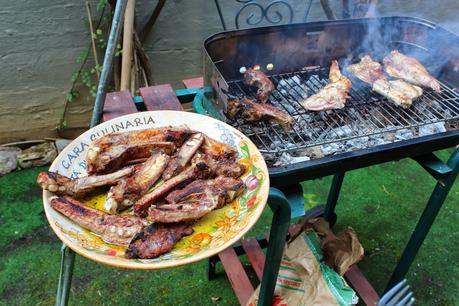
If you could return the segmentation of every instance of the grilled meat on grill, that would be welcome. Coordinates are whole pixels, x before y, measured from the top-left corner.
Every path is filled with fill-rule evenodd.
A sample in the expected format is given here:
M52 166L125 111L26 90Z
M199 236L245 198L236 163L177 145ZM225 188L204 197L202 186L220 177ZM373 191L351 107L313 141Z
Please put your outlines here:
M201 145L204 139L203 135L200 133L198 133L193 135L185 142L177 153L175 157L169 162L166 169L162 175L163 179L167 180L181 172L190 161L194 155Z
M416 59L405 55L401 53L394 49L390 54L386 56L383 60L385 70L390 76L403 79L412 84L421 86L431 88L438 92L440 92L441 89L439 81L429 74L425 67Z
M303 107L308 110L315 111L321 111L333 109L340 109L344 107L352 84L350 80L341 74L337 61L333 59L330 69L329 75L330 83L325 86L317 93L301 101L300 102Z
M148 193L144 194L134 205L134 210L135 214L139 216L143 216L150 205L154 203L167 193L180 184L181 184L190 180L195 179L207 178L210 174L209 170L209 166L203 160L198 160L178 175L160 184L153 189Z
M346 68L358 78L363 81L367 83L372 84L377 80L382 79L387 79L383 72L382 65L378 62L374 61L370 56L366 55L367 56L362 57L359 63L349 65L349 66Z
M404 108L409 108L414 100L423 93L422 89L418 86L412 85L402 80L388 80L386 76L382 72L381 64L375 61L374 62L370 56L364 56L359 63L353 64L348 66L348 70L360 79L372 85L372 89L376 92L387 98L395 104Z
M194 181L182 189L170 193L166 198L167 204L160 204L151 206L148 212L148 220L153 222L168 223L197 220L204 216L213 210L219 208L232 201L242 193L244 189L244 183L239 179L235 179L221 176L211 180L198 180Z
M116 186L111 187L107 195L107 198L103 206L105 210L113 214L122 209L133 205L135 201L139 198L151 187L152 187L161 176L168 163L170 158L165 154L160 152L156 152L130 177L121 179Z
M134 167L131 166L112 173L98 176L96 175L78 178L79 179L71 179L56 172L40 172L37 178L37 182L44 190L48 190L58 195L79 196L94 190L95 188L108 185L115 185L121 179L130 175L134 172Z
M173 247L181 238L192 234L193 230L190 225L183 223L177 223L175 224L152 224L146 227L133 238L126 251L125 256L128 258L135 258L148 259L155 258L170 251Z
M151 156L153 148L159 148L169 153L173 152L175 148L181 146L186 139L195 132L185 127L174 128L172 127L166 127L162 128L148 129L106 135L94 141L90 146L86 157L87 165L87 170L89 174L100 173L106 173L114 170L120 165L131 162L134 160L144 160Z
M101 237L105 242L122 245L128 245L131 240L142 228L148 224L146 220L133 216L120 216L110 215L93 208L87 206L69 197L65 196L66 197L56 197L51 200L51 207L64 215L76 223Z
M422 95L423 91L420 87L408 83L402 80L395 80L379 79L373 83L373 90L386 97L393 102L398 106L405 108L409 108L414 100L415 99Z
M266 103L270 94L275 88L273 84L270 79L266 75L266 74L259 70L253 70L252 68L248 68L244 74L244 81L247 85L259 87L258 88L256 97L258 102L262 103Z
M276 107L272 105L268 104L263 104L257 103L247 98L240 99L230 99L227 104L227 109L226 113L228 117L232 118L239 114L240 114L242 118L249 122L253 122L263 120L276 122L281 126L284 131L288 132L292 127L295 121L294 118L287 113Z

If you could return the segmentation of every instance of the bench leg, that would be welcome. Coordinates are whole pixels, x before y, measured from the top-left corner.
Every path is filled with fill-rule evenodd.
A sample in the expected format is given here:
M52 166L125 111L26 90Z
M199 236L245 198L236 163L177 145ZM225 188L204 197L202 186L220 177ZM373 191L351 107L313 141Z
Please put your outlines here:
M324 217L329 223L331 228L336 222L337 218L337 217L335 213L335 209L339 196L342 185L344 178L345 172L339 172L334 175L328 196L327 201L324 212Z
M73 272L75 257L75 252L69 248L63 243L61 250L61 256L60 273L58 286L56 298L56 306L64 306L68 304L69 294Z
M290 223L291 210L290 207L289 202L285 196L280 190L271 187L269 196L268 203L273 212L273 218L270 232L269 241L261 284L258 305L262 305L264 306L271 305L280 265L286 240L288 228Z

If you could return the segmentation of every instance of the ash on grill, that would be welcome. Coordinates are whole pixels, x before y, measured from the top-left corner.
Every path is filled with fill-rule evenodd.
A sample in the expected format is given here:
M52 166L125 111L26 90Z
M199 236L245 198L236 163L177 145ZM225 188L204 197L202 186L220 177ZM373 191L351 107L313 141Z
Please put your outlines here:
M292 130L288 133L284 132L278 125L268 122L247 123L241 120L229 120L229 123L236 127L249 137L258 147L263 154L269 166L281 166L344 152L373 147L380 145L443 132L455 126L459 117L459 95L443 83L441 93L426 90L422 96L415 101L409 109L403 109L394 105L386 99L376 93L372 92L370 87L362 82L348 75L352 80L353 85L350 93L350 97L344 109L319 112L306 111L298 102L319 91L328 81L328 69L320 68L318 69L275 75L269 77L276 86L269 99L272 104L284 110L294 117L296 122ZM246 85L241 81L234 81L229 83L229 91L233 96L255 98L256 89Z

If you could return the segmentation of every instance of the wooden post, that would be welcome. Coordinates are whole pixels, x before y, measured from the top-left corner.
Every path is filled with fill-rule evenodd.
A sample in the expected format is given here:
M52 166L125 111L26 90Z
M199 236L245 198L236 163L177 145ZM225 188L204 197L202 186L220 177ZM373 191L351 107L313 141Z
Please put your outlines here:
M131 68L132 50L133 50L132 46L133 38L132 36L134 24L135 6L135 0L128 0L126 9L125 14L124 22L123 43L122 59L121 74L121 81L120 90L129 90L130 84Z

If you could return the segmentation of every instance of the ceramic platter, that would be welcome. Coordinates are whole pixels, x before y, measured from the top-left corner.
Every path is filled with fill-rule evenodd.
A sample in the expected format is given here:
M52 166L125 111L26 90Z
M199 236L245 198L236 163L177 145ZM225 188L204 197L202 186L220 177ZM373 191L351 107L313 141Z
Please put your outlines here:
M48 191L44 191L43 196L44 209L48 220L55 233L66 245L79 254L95 261L109 265L133 269L157 269L178 266L187 264L210 257L229 247L240 239L258 220L265 206L269 191L269 178L266 165L260 153L253 143L239 131L224 123L213 118L193 113L172 111L155 111L153 112L142 112L124 116L103 123L89 130L76 139L62 151L50 167L50 171L56 171L69 177L75 178L87 175L85 158L87 150L93 140L109 133L123 132L148 128L185 125L194 130L200 131L213 138L230 145L237 149L239 154L238 159L247 166L247 171L241 178L246 184L246 189L239 198L222 208L214 211L198 221L193 225L194 233L178 242L172 251L154 259L124 259L125 248L105 243L97 236L86 230L51 208L49 201L52 194ZM105 198L105 194L101 193L82 199L86 204L96 208L101 208Z

